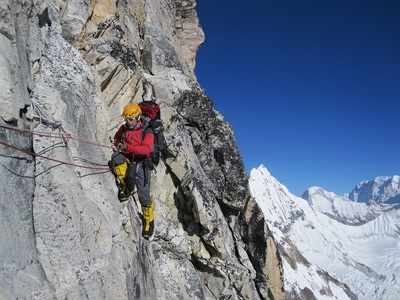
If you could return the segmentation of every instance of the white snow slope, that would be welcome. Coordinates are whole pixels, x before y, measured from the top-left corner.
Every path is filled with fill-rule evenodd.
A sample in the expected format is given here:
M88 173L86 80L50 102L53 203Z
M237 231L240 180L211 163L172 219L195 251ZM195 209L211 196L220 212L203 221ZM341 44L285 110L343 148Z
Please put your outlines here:
M278 244L283 261L285 292L300 295L305 288L312 291L316 299L325 299L400 300L400 209L394 209L388 206L368 205L364 203L357 203L315 187L308 190L305 194L307 201L290 193L287 188L275 179L264 166L252 170L249 183L251 193L261 208Z

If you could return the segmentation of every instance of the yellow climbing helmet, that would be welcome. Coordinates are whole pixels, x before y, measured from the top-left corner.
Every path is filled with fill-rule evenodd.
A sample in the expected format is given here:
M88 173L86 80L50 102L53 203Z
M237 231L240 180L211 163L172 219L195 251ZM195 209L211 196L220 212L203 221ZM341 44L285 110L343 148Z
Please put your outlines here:
M142 113L140 106L136 103L130 103L126 105L123 110L122 115L125 119L131 117L135 117L141 115Z

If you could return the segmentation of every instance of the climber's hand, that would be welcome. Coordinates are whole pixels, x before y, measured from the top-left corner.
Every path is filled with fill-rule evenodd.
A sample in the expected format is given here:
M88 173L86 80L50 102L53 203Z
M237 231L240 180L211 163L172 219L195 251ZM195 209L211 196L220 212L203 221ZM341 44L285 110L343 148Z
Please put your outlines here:
M121 152L127 152L127 147L126 143L120 143L118 146L118 150Z

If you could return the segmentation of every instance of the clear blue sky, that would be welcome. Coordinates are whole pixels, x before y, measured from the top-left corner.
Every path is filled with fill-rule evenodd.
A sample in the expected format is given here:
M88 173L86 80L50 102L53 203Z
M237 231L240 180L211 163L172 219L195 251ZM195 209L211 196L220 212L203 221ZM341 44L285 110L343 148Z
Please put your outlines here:
M234 129L237 140L247 171L263 163L272 173L295 194L300 194L310 185L317 185L340 194L348 192L360 181L382 175L400 175L400 1L274 1L260 0L244 2L228 0L208 1L198 0L198 10L201 23L206 35L206 41L201 47L198 54L196 72L199 82Z

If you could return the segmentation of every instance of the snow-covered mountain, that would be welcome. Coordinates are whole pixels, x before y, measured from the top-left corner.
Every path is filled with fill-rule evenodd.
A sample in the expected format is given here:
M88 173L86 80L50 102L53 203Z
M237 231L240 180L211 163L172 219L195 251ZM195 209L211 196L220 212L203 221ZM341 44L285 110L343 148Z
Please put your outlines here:
M266 220L276 240L283 264L285 291L288 299L394 299L400 299L400 227L400 210L388 205L359 203L316 187L310 188L304 195L305 200L290 193L287 188L274 178L263 165L257 169L252 169L249 183L251 192L263 211Z
M364 202L368 203L375 202L379 203L400 204L400 176L395 176L389 177L376 177L374 180L364 181L358 184L349 195L350 199L359 202Z
M361 225L374 219L383 212L392 209L392 206L388 205L382 205L375 203L370 204L354 202L347 198L328 191L320 187L310 187L302 196L303 199L307 200L310 206L314 209L344 224L353 225Z

